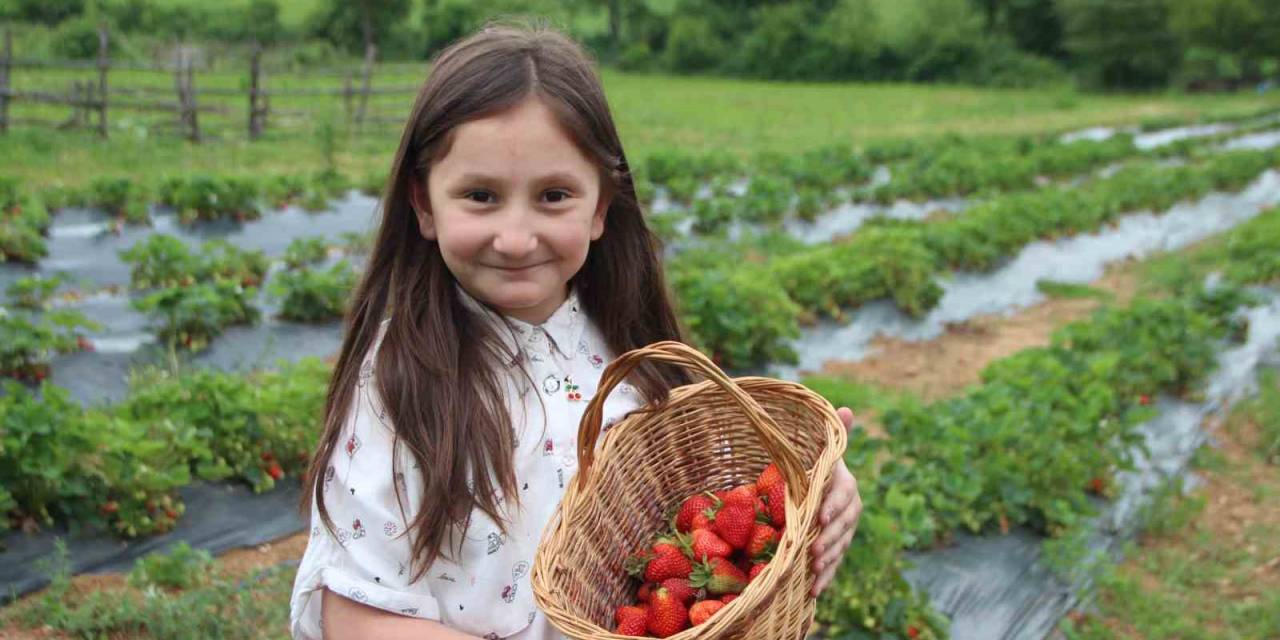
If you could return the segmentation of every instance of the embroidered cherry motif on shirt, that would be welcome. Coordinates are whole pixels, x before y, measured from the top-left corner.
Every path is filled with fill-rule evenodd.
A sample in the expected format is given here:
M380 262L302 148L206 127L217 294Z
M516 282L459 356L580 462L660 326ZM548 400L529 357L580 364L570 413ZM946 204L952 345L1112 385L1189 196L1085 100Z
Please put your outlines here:
M598 369L602 367L603 363L603 358L597 354L593 354L589 357L589 361L593 368Z
M366 531L358 517L353 521L352 530L352 540L364 537L366 535Z
M571 402L577 402L582 400L582 396L578 389L580 387L572 382L571 376L565 376L565 387L567 399Z
M553 455L554 451L554 445L553 440L549 438L545 440L543 450L543 457Z
M361 442L355 434L352 434L345 445L345 449L349 457L353 457L356 452L361 446Z

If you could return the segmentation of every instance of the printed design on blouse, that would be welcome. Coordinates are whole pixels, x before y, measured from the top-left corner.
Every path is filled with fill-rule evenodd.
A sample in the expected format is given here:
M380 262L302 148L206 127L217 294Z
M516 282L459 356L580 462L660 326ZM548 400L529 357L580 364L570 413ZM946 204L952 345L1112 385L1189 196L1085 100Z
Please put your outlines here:
M603 365L604 361L602 357L597 354L591 354L589 357L589 361L593 368L599 370Z
M579 386L573 382L571 376L565 376L564 383L564 387L566 391L566 397L569 402L580 402L582 399L582 395L579 391Z
M359 371L357 385L362 388L368 384L369 379L373 376L374 370L373 360L370 358L366 358L362 363Z
M350 538L351 535L349 531L338 526L337 533L337 538L340 545L345 547L346 544Z
M489 532L487 539L487 546L486 555L491 555L497 552L506 540L505 535L501 535L497 532Z
M561 381L555 374L551 374L544 378L542 385L545 392L550 395L559 391L561 387Z
M350 598L359 602L367 602L367 596L364 591L356 587L354 587L349 590L349 594Z
M323 490L327 492L331 483L335 476L335 466L331 464L326 467L324 478L324 485Z
M518 562L513 566L512 573L512 582L504 587L502 594L502 598L505 602L510 603L514 602L518 589L518 581L527 574L529 567L529 563L523 560Z
M501 636L497 635L496 632L490 632L482 637L486 640L500 640Z
M313 526L311 536L313 537L317 537L319 536L321 532L321 528L318 526Z
M552 439L548 438L544 441L543 452L543 457L554 455L554 444Z
M344 448L349 458L354 457L355 453L361 448L362 442L354 432L349 438L344 446Z
M419 612L419 608L414 607L412 608L406 608L400 609L400 613L410 615L416 616Z
M366 531L359 518L355 518L352 525L352 540L363 538L366 534Z
M580 338L578 343L577 348L578 353L583 354L589 353L589 347L587 342L585 338Z
M383 528L384 535L387 537L394 537L398 531L398 525L394 522L388 521L384 523Z
M456 578L450 575L446 572L443 572L437 576L437 579L453 583L457 582Z
M406 572L406 565L402 562L398 562L398 569L397 576L404 576Z
M557 476L558 480L559 488L564 488L564 468L557 468Z

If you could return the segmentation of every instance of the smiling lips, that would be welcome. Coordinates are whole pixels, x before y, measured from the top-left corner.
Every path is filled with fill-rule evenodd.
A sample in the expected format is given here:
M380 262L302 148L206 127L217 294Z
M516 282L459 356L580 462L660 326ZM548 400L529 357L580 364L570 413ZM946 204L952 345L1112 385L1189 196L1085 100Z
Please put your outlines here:
M535 264L529 265L521 267L513 267L493 266L492 268L507 272L516 273L525 271L541 265L546 263L537 263Z

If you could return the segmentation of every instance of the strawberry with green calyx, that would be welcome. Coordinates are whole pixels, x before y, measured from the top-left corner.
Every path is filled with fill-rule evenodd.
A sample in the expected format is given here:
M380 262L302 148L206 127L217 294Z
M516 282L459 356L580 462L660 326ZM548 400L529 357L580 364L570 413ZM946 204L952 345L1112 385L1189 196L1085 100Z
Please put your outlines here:
M729 557L734 551L733 547L710 529L696 529L690 534L677 534L678 543L684 553L693 560L703 560L713 557Z
M767 524L756 523L754 527L752 533L745 550L748 557L754 561L758 562L762 560L766 561L772 559L776 551L780 538L777 530Z
M736 549L744 549L749 540L756 520L754 505L746 506L739 503L726 503L719 510L707 515L711 520L711 528L717 535Z
M705 600L694 604L689 611L689 615L692 626L697 626L702 624L708 620L711 616L725 606L724 602L717 600Z
M674 518L674 529L680 532L686 533L695 529L697 523L706 523L705 511L716 504L716 500L713 494L705 492L690 496L681 503Z
M629 557L624 564L625 570L631 575L646 582L659 583L668 578L684 578L688 577L692 567L689 559L677 545L666 542L659 542L654 544L651 550Z
M747 585L747 576L736 566L731 562L723 558L713 558L708 561L703 561L696 564L690 578L690 585L699 588L705 588L709 594L718 595L729 593L740 593Z
M647 630L655 636L662 638L668 637L685 629L689 626L688 610L684 603L672 593L662 586L652 592L647 619Z
M617 625L615 631L618 635L631 636L646 636L648 612L647 606L621 606L615 614L615 621Z

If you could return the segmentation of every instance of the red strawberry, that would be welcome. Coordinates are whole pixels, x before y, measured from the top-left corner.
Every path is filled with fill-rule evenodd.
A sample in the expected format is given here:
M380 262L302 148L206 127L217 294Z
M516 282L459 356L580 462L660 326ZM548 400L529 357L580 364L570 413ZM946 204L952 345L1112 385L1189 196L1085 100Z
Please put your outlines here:
M647 620L647 630L652 634L663 639L688 627L688 610L682 601L664 587L660 587L652 593Z
M755 578L767 567L768 563L766 562L761 562L753 565L750 570L748 574L748 582L754 581Z
M776 484L771 486L767 493L763 496L768 510L768 515L771 522L775 527L780 528L786 524L785 507L785 484Z
M721 597L721 602L727 604L731 602L738 597L738 594L726 594Z
M657 542L650 551L633 556L626 562L626 570L632 575L648 582L658 583L670 577L684 578L688 577L692 568L690 560L684 554L679 547L668 542Z
M907 634L908 638L913 639L917 638L919 634L918 628L914 626L908 626L907 630Z
M779 469L774 463L770 463L761 473L756 480L756 489L758 494L764 494L773 484L783 483L784 479Z
M1096 477L1091 478L1089 485L1093 493L1100 495L1105 491L1105 481L1100 477L1094 476Z
M637 600L646 603L650 601L651 591L654 587L654 584L646 582L639 587L637 591Z
M725 505L736 504L750 508L754 508L756 501L757 494L753 483L749 483L738 486L726 493L722 499Z
M105 514L115 514L118 510L118 503L114 501L108 501L101 506L101 511Z
M646 632L648 611L645 606L621 606L615 614L615 620L617 624L616 633L620 635L631 636L644 636Z
M689 611L690 622L694 627L707 621L712 615L725 606L725 603L717 600L705 600L694 604Z
M750 539L755 521L754 503L750 506L726 502L719 510L709 515L712 522L712 530L735 549L743 549Z
M681 532L686 532L692 531L695 517L701 514L708 508L715 504L715 498L705 493L689 496L681 505L676 518L676 529Z
M1151 404L1151 399L1149 395L1140 395L1139 401L1140 405L1145 406Z
M777 531L769 525L756 523L754 527L752 533L745 550L747 554L752 560L771 559L776 550L780 537Z
M94 351L94 345L86 337L82 336L77 336L77 346L79 350L86 351Z
M267 474L274 480L280 480L283 476L283 471L280 465L276 463L272 463L267 470Z
M692 560L702 560L712 557L729 557L734 551L733 547L710 529L696 529L690 534L680 534L681 547Z
M698 590L691 586L689 579L685 578L668 578L662 582L661 587L666 589L686 605L693 601L698 594Z
M708 561L698 563L690 577L690 584L695 587L706 588L708 593L716 595L722 595L726 593L740 593L747 583L747 576L734 564L723 558L713 558Z
M738 569L742 571L744 575L748 573L753 565L753 561L744 554L740 554L732 559L734 565L738 567Z

